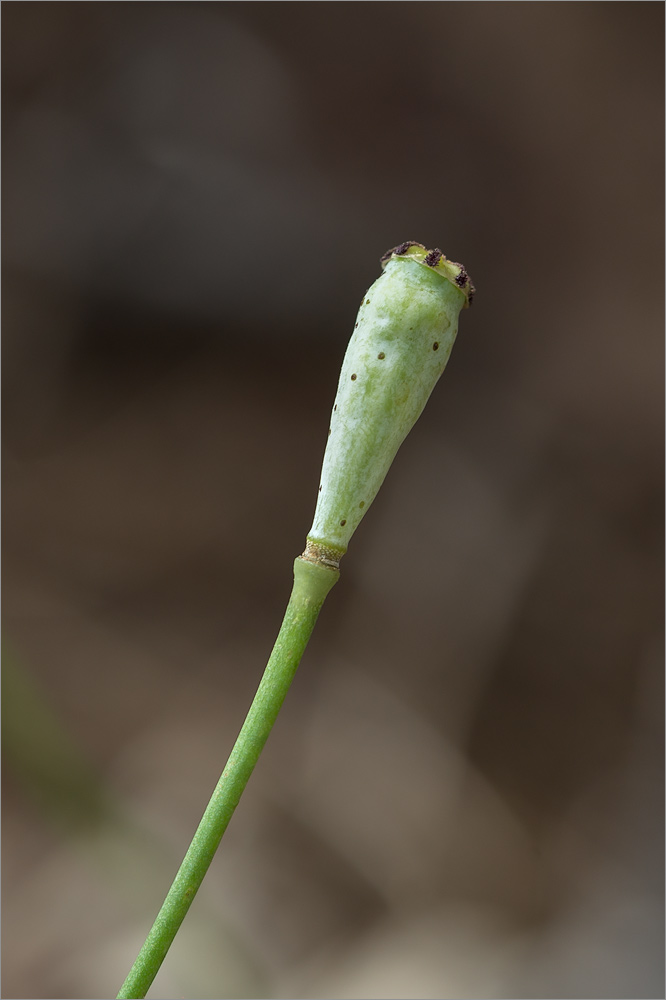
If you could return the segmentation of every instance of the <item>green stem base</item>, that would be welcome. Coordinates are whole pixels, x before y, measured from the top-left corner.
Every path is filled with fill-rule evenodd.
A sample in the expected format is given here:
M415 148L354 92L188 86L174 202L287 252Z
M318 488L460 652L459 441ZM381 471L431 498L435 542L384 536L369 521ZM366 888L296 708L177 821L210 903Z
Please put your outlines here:
M119 993L117 998L144 998L159 969L200 886L269 735L309 640L326 596L339 577L337 570L298 558L294 562L294 585L277 640L247 716L230 756L183 861L150 932Z

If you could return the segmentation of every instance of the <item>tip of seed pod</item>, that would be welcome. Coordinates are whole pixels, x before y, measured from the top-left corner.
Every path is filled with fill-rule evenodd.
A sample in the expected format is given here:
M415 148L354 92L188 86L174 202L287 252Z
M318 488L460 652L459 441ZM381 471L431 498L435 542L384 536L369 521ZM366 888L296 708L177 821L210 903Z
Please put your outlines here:
M448 280L465 295L465 307L471 306L475 292L475 288L467 271L461 264L448 260L439 248L429 250L422 244L415 241L406 241L386 252L380 259L381 267L385 268L389 261L396 258L412 260L435 271Z
M402 256L406 255L409 249L415 247L425 251L425 247L421 244L415 241L407 241L385 252L380 259L380 262L383 268L393 256Z

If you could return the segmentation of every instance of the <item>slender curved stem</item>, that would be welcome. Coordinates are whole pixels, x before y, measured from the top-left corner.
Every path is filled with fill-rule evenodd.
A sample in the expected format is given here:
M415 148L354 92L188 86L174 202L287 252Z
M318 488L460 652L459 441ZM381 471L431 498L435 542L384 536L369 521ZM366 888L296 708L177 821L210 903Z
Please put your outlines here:
M117 998L143 998L153 981L200 886L269 735L308 642L326 596L339 577L339 573L331 568L299 558L294 563L294 585L277 640L247 716L227 763L178 872L146 940L119 993Z

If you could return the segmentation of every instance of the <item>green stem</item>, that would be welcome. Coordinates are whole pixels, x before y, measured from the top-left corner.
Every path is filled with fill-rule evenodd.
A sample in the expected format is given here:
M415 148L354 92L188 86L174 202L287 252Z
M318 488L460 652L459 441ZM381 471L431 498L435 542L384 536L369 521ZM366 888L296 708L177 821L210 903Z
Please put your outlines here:
M200 886L269 735L306 647L326 596L339 577L339 572L327 566L299 558L294 562L294 585L277 640L245 721L226 765L179 870L146 940L119 993L117 998L143 998L153 981Z

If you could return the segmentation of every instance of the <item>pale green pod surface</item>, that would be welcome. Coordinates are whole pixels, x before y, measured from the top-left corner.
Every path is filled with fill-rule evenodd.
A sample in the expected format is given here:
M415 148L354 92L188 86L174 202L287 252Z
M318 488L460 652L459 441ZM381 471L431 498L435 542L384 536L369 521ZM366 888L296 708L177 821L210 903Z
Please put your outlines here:
M335 566L346 550L351 537L375 497L400 446L422 412L429 397L446 366L457 333L460 310L471 301L474 289L463 266L446 260L439 250L427 251L421 244L407 243L396 248L381 259L386 271L365 294L343 363L332 414L315 515L303 558Z

